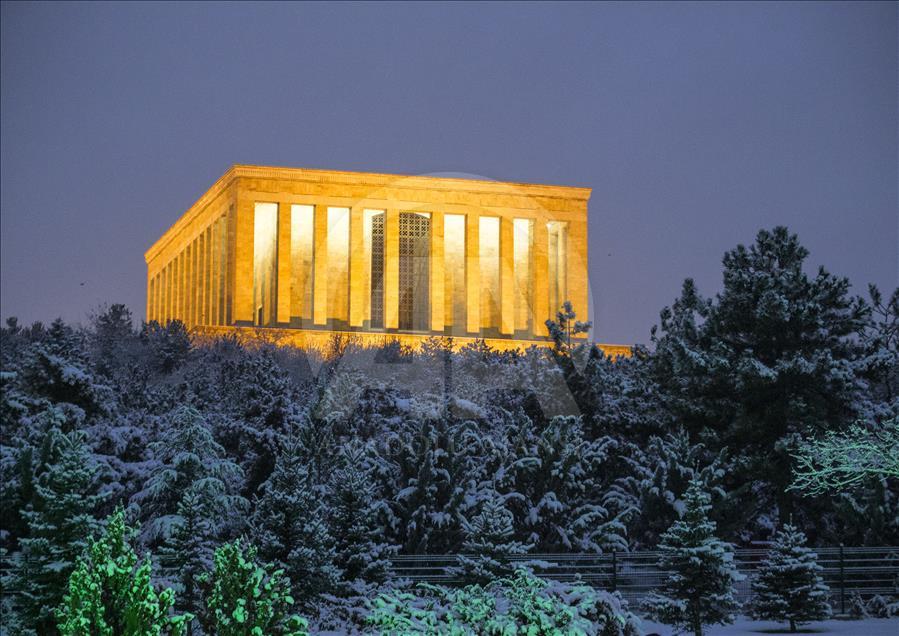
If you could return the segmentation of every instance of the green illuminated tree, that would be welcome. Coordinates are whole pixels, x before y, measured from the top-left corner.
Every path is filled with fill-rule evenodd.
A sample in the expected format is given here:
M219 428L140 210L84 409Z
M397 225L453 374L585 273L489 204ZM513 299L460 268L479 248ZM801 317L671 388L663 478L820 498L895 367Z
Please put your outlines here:
M202 620L207 633L219 636L308 636L306 620L290 613L294 604L289 581L281 570L274 570L268 565L259 565L256 561L256 549L240 539L216 549L213 572L205 578L210 587L206 600L207 611Z
M847 490L861 483L878 479L899 479L899 418L879 424L856 423L843 433L830 432L821 438L804 443L795 455L794 480L789 488L811 495L834 493Z
M170 588L157 593L151 582L152 566L149 557L139 564L137 555L130 543L133 532L125 523L123 510L119 509L108 520L107 528L101 537L91 542L85 556L80 559L68 582L68 592L57 611L59 632L64 636L154 636L183 634L191 615L171 616L170 611L174 603L174 593Z

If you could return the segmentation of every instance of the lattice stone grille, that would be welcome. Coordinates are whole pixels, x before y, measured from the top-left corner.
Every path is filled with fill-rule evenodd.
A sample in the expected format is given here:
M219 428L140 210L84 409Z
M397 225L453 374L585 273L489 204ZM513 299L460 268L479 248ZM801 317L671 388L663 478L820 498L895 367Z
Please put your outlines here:
M372 328L384 328L384 214L377 214L372 217L371 242L371 313L370 324Z
M399 328L405 330L427 330L429 326L429 288L430 218L416 213L400 213L399 223Z

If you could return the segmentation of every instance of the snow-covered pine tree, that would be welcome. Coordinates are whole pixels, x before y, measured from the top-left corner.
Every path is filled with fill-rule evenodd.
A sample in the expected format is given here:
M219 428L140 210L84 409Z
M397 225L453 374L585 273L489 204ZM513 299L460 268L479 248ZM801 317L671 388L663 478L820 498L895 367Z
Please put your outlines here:
M27 633L54 634L55 618L52 611L62 600L68 577L75 568L77 558L85 548L97 523L93 515L102 497L96 494L95 467L81 432L62 433L54 429L49 434L47 464L35 483L34 507L23 512L28 528L28 536L21 539L21 565L16 576L16 586L21 592L17 603L21 622Z
M113 377L122 371L121 367L128 364L136 351L137 338L133 328L132 316L130 311L124 304L113 304L92 317L92 331L88 336L91 352L91 357L95 370L101 375L107 377Z
M759 504L775 512L785 523L794 508L808 510L808 501L800 505L796 494L786 489L792 479L790 457L799 439L828 430L839 430L860 414L867 390L856 375L862 334L871 310L861 298L852 295L849 281L820 268L808 275L808 251L785 226L760 231L750 246L739 245L724 255L723 288L714 298L703 298L690 278L685 281L678 301L661 312L660 335L655 335L654 365L656 378L665 390L667 405L695 440L701 438L713 452L728 446L743 466L728 476L727 489L743 500L734 510L757 515Z
M140 340L147 348L149 363L153 370L165 374L171 373L185 362L191 350L191 342L190 337L183 323L177 319L162 325L155 321L143 325L140 334Z
M291 442L277 459L274 471L261 488L262 494L257 501L251 524L254 540L262 557L282 567L290 578L300 602L308 602L318 594L331 591L336 587L340 579L340 570L335 564L336 555L333 538L327 526L322 490L312 482L307 469L302 446Z
M530 546L514 540L514 516L506 507L502 497L492 489L483 497L480 509L471 519L463 522L465 538L454 573L465 579L466 583L478 583L485 584L502 577L511 575L516 567L506 557L528 553Z
M679 516L683 509L682 497L694 479L699 479L705 484L711 495L719 497L719 505L727 501L726 494L718 485L724 475L725 457L723 451L716 456L700 443L692 443L687 432L681 428L675 428L662 436L652 436L637 452L631 464L633 476L627 485L639 495L639 513L633 523L629 524L629 540L641 549L657 545L661 535Z
M218 519L218 528L225 529L233 516L249 508L246 500L238 495L243 475L241 468L227 457L224 450L215 440L201 413L193 407L184 405L177 408L165 418L160 439L152 445L156 463L142 490L132 499L141 506L144 513L151 515L149 527L151 544L166 539L175 524L181 521L177 513L178 504L185 492L192 490L201 498L204 508L211 517Z
M124 636L155 636L183 634L187 622L193 618L189 615L171 616L170 611L174 601L174 592L168 588L157 592L152 583L152 565L148 556L141 564L131 544L133 532L125 522L123 510L118 509L109 519L104 533L97 539L92 541L68 581L67 594L56 612L60 635L65 636L88 636L113 634Z
M395 517L391 521L398 544L402 543L404 552L412 554L457 552L460 544L459 512L463 503L467 482L477 478L476 458L469 455L466 425L439 419L426 419L420 422L408 422L409 428L398 441L398 447L388 460L391 465L393 495L391 505Z
M42 338L32 341L23 354L21 365L21 381L32 396L44 398L52 403L64 403L76 406L81 412L89 417L102 413L114 402L114 397L108 386L98 381L89 365L84 340L81 334L75 331L58 318L51 325ZM62 428L65 433L70 429Z
M174 522L169 535L165 540L159 551L161 570L177 592L176 608L198 616L202 609L202 592L200 588L200 576L212 567L214 550L216 546L215 533L212 521L213 517L204 502L204 496L197 489L191 488L184 494L176 510L178 521Z
M757 619L789 622L791 632L795 632L797 625L828 618L832 613L827 599L829 590L820 576L822 569L818 564L816 553L805 546L807 539L803 532L791 524L786 524L776 533L767 557L760 565L752 587L754 598L749 608L752 617Z
M614 438L607 437L585 441L581 418L556 416L539 431L523 428L518 431L503 479L501 490L516 493L507 498L509 507L520 521L518 539L534 546L537 552L574 551L599 552L628 549L624 521L635 511L636 499L622 488L610 466L622 447Z
M899 417L899 288L895 289L885 302L883 295L875 285L869 285L870 303L872 311L861 339L864 346L864 354L856 368L856 373L867 380L869 388L866 396L865 419L873 421Z
M218 379L220 407L225 415L216 429L216 435L230 456L239 458L245 474L246 492L253 494L272 472L277 456L295 427L293 392L288 374L276 359L277 350L272 347L261 347L253 350L240 350L235 360L226 360L222 365Z
M367 467L364 447L358 444L349 444L343 450L340 457L340 466L332 475L330 487L331 511L331 531L336 541L335 563L343 572L344 580L351 581L359 579L368 582L380 582L384 580L391 566L389 557L396 552L396 547L385 541L383 528L379 520L379 508L373 481Z
M704 625L733 623L733 613L739 606L734 597L734 583L743 578L734 568L732 547L715 536L716 524L709 520L710 498L699 480L693 480L685 496L685 510L682 518L674 523L661 537L659 568L670 573L662 588L651 593L645 602L645 608L652 618L680 629L689 629L696 636L702 636Z

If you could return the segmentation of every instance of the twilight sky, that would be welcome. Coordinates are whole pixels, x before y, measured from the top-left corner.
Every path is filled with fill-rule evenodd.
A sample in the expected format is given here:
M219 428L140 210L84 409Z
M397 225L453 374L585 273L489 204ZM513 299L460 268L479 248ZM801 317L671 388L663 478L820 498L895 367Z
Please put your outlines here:
M719 290L723 251L752 240L758 229L786 223L811 251L810 263L849 277L860 294L871 281L889 291L899 284L897 4L754 4L402 5L2 4L2 125L0 147L0 314L28 322L56 317L79 322L102 303L124 302L141 318L145 310L146 271L142 253L234 162L414 174L457 172L486 178L592 187L589 270L598 340L618 343L645 342L661 308L674 299L684 278L692 275L705 295Z

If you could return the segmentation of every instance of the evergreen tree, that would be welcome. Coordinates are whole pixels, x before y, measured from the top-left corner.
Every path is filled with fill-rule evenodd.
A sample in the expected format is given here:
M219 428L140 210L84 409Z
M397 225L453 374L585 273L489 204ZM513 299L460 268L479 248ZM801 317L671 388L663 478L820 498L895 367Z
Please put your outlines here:
M200 576L212 567L215 544L215 530L212 524L213 517L204 502L203 495L192 488L188 490L178 505L177 512L178 520L160 550L160 561L163 571L174 585L177 594L176 609L186 611L196 616L202 612L202 595L200 587Z
M635 457L633 463L633 478L629 485L640 494L639 516L629 527L629 539L640 548L658 545L660 535L678 518L683 506L683 496L693 479L698 479L710 489L710 495L725 495L720 488L712 488L725 473L723 452L714 457L703 444L692 444L686 431L681 428L667 433L663 436L652 436ZM728 501L723 496L719 500Z
M256 564L256 549L240 540L222 546L216 550L212 574L205 577L209 592L205 600L207 611L203 618L203 625L207 633L219 636L308 636L306 620L290 613L294 604L289 581L281 570L272 571L271 566Z
M679 629L689 629L697 636L702 636L704 625L732 623L738 604L734 598L734 583L743 578L734 568L732 546L715 538L715 524L707 518L710 508L710 497L704 490L700 481L694 479L685 495L685 514L661 536L659 568L671 573L661 589L650 594L645 603L648 613L655 619Z
M249 506L238 494L243 474L239 466L226 457L224 450L215 440L203 417L198 410L190 406L180 406L167 416L163 422L161 438L152 445L156 463L145 483L144 489L133 498L151 517L151 540L163 540L171 533L173 526L181 521L177 511L178 504L185 492L191 490L199 497L206 512L210 517L219 519L219 526L227 528L229 519L236 523L234 517Z
M262 496L258 499L255 512L251 520L255 541L258 545L260 554L266 560L273 561L287 573L301 602L306 603L317 594L333 590L340 580L340 570L334 563L336 558L334 540L328 530L322 490L311 481L300 446L294 443L289 445L277 459L275 469L268 480L262 487Z
M477 457L472 448L476 443L470 430L470 424L461 424L441 419L425 419L420 422L408 422L409 428L398 441L398 449L388 460L387 473L393 478L389 488L392 493L390 526L396 531L397 542L402 544L404 552L413 554L458 552L461 542L461 513L466 491L472 481L476 482L481 468L477 466Z
M123 510L119 509L108 520L106 530L100 538L92 541L84 557L80 558L77 566L68 581L68 592L57 611L59 632L64 636L160 636L164 634L182 634L188 621L192 620L191 615L171 616L170 611L174 601L174 593L170 588L157 592L152 583L152 567L149 557L138 565L138 558L130 543L133 532L125 523Z
M53 633L55 621L52 611L62 599L67 580L96 525L94 513L101 499L96 493L95 473L96 468L85 445L83 433L77 432L63 434L54 429L49 433L45 448L47 463L34 485L34 507L23 512L29 535L21 539L21 565L17 577L17 586L21 591L19 599L20 619L27 629L43 634Z
M191 349L190 337L183 323L179 320L174 320L162 325L155 321L143 324L139 339L147 346L149 352L150 364L155 371L165 374L169 374L186 362Z
M767 558L761 563L752 587L755 596L750 607L751 616L756 619L782 621L789 621L790 632L795 632L797 625L827 618L832 614L827 599L829 590L820 576L822 569L817 563L817 555L806 546L806 537L798 528L787 523L775 536Z
M580 417L554 417L543 430L536 431L524 426L517 431L511 455L498 488L511 490L516 494L507 498L509 506L519 521L519 540L532 545L537 552L574 551L599 552L627 549L625 520L635 511L635 497L625 491L616 474L610 467L621 450L621 445L611 437L586 441Z
M514 564L510 563L507 557L527 553L529 546L514 540L514 517L506 507L502 498L495 491L491 491L483 500L479 511L471 519L464 522L465 540L454 572L465 579L466 583L478 583L485 584L502 577L511 576L515 569Z
M798 497L786 489L791 480L791 454L799 438L842 427L857 417L866 390L855 374L861 352L860 335L868 323L870 309L862 299L850 295L849 281L820 268L813 277L806 273L805 263L809 253L784 226L769 231L759 231L754 245L738 247L724 254L723 291L711 299L702 298L692 280L685 281L680 299L661 312L661 336L656 337L655 375L667 394L668 405L695 439L706 439L714 452L725 446L738 451L745 459L743 469L732 473L727 489L734 492L755 479L768 487L745 489L746 498L761 499L786 522ZM743 500L742 510L755 511L754 502Z
M869 386L867 411L865 419L878 421L882 419L899 418L899 288L895 289L886 301L877 286L869 285L869 293L872 312L862 336L864 355L856 373L867 380Z
M124 304L113 304L96 315L93 319L93 329L90 339L92 347L92 359L94 366L98 372L106 376L113 375L120 367L128 362L133 349L132 344L135 339L131 311Z
M109 407L114 403L114 396L108 386L98 381L90 367L83 336L64 323L61 319L56 319L42 338L33 341L24 353L22 364L22 381L34 396L43 398L52 403L63 403L73 405L89 417L109 411Z
M271 474L277 457L295 425L293 419L297 414L293 406L291 383L285 369L279 365L273 347L265 347L252 351L244 351L233 360L226 360L221 368L219 382L220 405L226 414L215 432L230 456L239 458L245 474L245 493L255 493L259 487Z
M17 448L5 446L0 447L0 517L3 521L3 532L0 532L0 544L14 550L21 537L27 536L28 529L25 513L34 500L34 469L33 465L34 449L31 445L26 443Z
M396 552L395 546L385 542L383 530L379 520L379 508L373 481L365 463L364 447L360 445L348 445L341 454L341 466L333 473L331 481L331 532L336 542L335 565L342 570L344 579L350 582L359 579L368 582L382 582L390 569L390 555Z
M565 301L557 315L557 321L546 320L545 324L550 337L553 341L552 357L562 374L566 385L580 412L590 422L590 428L593 427L592 416L599 411L595 402L596 395L591 389L588 378L582 373L583 365L576 364L576 359L586 352L589 357L591 347L583 343L572 345L572 335L587 334L592 326L590 322L575 321L576 315L570 301Z

